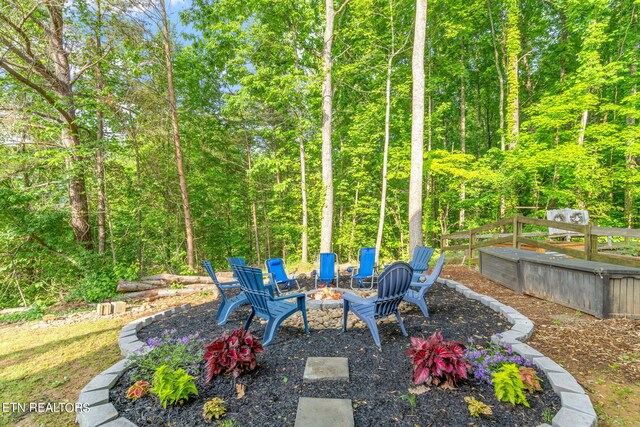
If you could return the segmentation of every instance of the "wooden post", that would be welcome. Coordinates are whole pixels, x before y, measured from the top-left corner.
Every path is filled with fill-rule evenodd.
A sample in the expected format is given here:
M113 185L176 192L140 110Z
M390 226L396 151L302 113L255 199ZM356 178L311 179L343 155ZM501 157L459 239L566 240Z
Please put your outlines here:
M584 227L584 253L585 251L584 258L586 260L591 260L592 250L591 229L591 225L587 223Z
M598 254L598 236L592 234L591 237L591 258Z
M469 247L468 252L469 250L469 260L471 261L473 258L473 253L475 241L475 233L471 232L470 231L469 238Z
M518 244L519 230L520 227L518 215L516 213L513 218L513 234L512 247L514 248L518 248Z

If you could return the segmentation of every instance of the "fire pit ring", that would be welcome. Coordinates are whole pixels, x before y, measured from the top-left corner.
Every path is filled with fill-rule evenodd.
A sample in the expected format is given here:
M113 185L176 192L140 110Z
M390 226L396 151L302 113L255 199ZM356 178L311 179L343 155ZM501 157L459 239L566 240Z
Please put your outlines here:
M314 298L316 292L322 292L324 288L320 288L304 292L307 296L306 301L306 306L307 310L338 308L343 306L343 300L341 297L338 299L329 299L319 300ZM342 294L346 292L353 293L352 291L346 289L338 288L330 288L331 291L337 293Z

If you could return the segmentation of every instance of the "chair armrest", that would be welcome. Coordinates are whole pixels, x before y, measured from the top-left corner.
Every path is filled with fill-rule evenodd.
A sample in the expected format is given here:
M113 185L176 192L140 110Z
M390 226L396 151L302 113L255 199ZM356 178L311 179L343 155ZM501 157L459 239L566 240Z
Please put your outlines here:
M229 282L219 283L220 288L225 289L235 289L240 287L240 284L236 281L233 281Z
M433 286L433 283L425 283L417 282L413 282L410 284L410 288L422 289L427 288L427 289Z
M306 295L302 293L298 293L296 294L285 295L283 296L277 297L272 300L277 301L278 301L295 298L306 298Z
M365 303L370 303L374 302L377 298L378 297L363 298L351 293L345 292L342 296L344 300L354 303L360 304Z

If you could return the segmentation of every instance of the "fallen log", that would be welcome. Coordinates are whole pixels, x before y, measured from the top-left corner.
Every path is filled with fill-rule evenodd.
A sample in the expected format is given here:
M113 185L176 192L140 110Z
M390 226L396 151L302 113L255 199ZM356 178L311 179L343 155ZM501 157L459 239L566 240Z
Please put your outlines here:
M127 300L140 299L148 298L157 296L158 290L154 289L155 290L151 290L135 292L126 293L122 295L123 299Z
M155 289L162 287L165 285L161 283L159 284L154 284L146 282L131 281L119 280L116 291L119 292L128 292L145 291Z
M213 282L211 278L207 276L185 276L169 274L164 273L150 276L143 277L139 280L144 282L153 281L161 281L165 284L169 284L174 283L187 285L188 284L192 284L205 283L212 284Z
M126 300L152 298L167 297L181 295L187 295L205 291L211 291L214 299L218 299L218 291L215 286L207 284L196 284L192 285L187 285L183 288L179 289L167 288L169 287L123 293L122 297Z

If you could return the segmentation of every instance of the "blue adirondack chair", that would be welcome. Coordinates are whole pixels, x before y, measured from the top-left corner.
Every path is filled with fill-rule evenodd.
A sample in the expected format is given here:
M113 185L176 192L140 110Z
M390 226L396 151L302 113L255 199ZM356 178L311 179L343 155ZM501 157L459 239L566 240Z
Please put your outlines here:
M428 291L436 281L440 274L444 265L445 257L444 251L440 256L435 265L432 272L428 275L418 275L420 279L416 280L415 275L408 291L404 298L404 301L417 305L421 310L425 317L429 317L428 309L425 297Z
M375 271L375 259L376 247L362 247L359 252L359 260L360 264L359 268L351 270L352 273L350 285L352 289L355 289L354 282L356 287L371 289L373 286ZM369 286L367 287L365 283L365 279L369 279Z
M319 287L318 286L318 282L321 282L323 284L330 285L331 281L335 281L335 286L339 288L339 269L336 268L337 261L337 257L335 253L320 253L320 270L319 275L315 270L311 273L315 276L315 288Z
M245 258L241 257L229 257L228 256L227 261L231 269L233 265L243 266L246 266L246 262ZM234 273L232 268L232 273Z
M427 247L423 246L416 246L414 250L412 259L409 264L416 273L421 273L429 268L428 264L434 252L434 248Z
M246 295L252 307L252 311L244 325L244 329L248 330L255 315L268 321L267 322L263 338L263 345L267 346L271 343L281 323L297 311L301 311L304 324L305 333L309 334L309 328L306 315L306 305L305 303L306 295L302 293L293 294L275 298L272 292L263 283L263 275L261 269L244 266L240 266L234 265L233 268L239 280L241 288ZM296 303L287 302L286 299L295 299Z
M343 293L344 306L343 315L343 326L342 331L346 332L347 319L349 310L353 311L358 317L366 323L370 330L376 345L381 349L381 344L378 330L376 320L395 314L403 334L407 336L398 307L403 298L407 292L411 283L413 272L409 264L402 262L395 262L389 266L382 272L378 278L377 296L365 299L349 293Z
M218 325L222 325L226 324L228 317L235 309L241 305L249 303L245 293L241 291L240 286L239 281L221 282L219 281L213 268L209 261L202 261L203 266L213 281L219 292L221 301L218 310L216 314L216 318ZM240 291L235 296L231 297L224 292L235 289Z
M300 290L300 286L298 281L293 275L290 277L287 275L284 262L282 258L273 258L265 261L265 263L267 270L272 277L278 291L279 292L283 291L279 286L287 286L288 291L292 289L294 284L297 286L298 290Z

